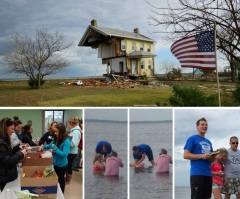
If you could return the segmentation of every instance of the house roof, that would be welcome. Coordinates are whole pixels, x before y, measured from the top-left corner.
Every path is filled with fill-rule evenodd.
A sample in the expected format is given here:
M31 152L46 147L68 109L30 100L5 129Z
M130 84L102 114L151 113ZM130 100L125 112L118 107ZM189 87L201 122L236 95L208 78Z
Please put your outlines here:
M126 55L127 57L136 58L142 57L143 58L155 57L156 55L149 52L141 51L134 51L131 53Z
M79 46L92 46L92 44L97 42L102 41L107 38L115 37L122 38L136 39L137 40L153 42L155 41L143 35L135 33L136 32L131 32L120 30L109 28L99 27L91 25L89 25L83 36L80 41L78 45ZM88 39L93 37L98 38L98 41L88 41L90 40Z

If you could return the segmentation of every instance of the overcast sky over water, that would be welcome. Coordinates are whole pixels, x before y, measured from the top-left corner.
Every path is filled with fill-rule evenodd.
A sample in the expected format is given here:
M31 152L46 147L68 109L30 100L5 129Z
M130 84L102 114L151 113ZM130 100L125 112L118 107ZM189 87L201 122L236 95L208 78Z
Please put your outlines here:
M204 116L208 122L208 130L205 137L209 139L212 143L214 151L215 150L221 147L230 148L229 142L230 136L235 136L240 137L239 123L240 113L240 108L231 109L227 109L221 108L222 109L215 108L211 108L207 109L203 108L198 109L180 109L174 110L174 119L175 151L175 185L180 186L187 186L191 183L189 182L190 170L190 160L183 160L183 149L186 141L188 137L192 135L197 133L196 126L196 121Z
M0 25L1 29L0 34L0 78L7 78L3 73L4 62L3 57L6 52L8 42L8 38L16 33L25 34L32 37L35 33L35 30L44 28L53 33L57 31L65 37L67 42L73 42L73 46L66 50L64 54L70 60L70 67L63 70L58 76L74 77L79 76L92 76L101 75L106 72L106 66L102 64L101 59L97 57L97 50L86 47L77 47L79 42L92 19L97 19L98 26L118 29L132 32L134 28L138 27L141 34L147 36L156 41L155 52L157 56L155 60L155 67L156 73L162 73L164 70L159 67L160 62L168 61L179 64L170 51L170 47L173 42L167 42L162 39L162 34L154 33L163 29L159 26L149 26L149 17L152 13L153 8L143 0L128 0L124 1L102 0L52 0L16 0L12 1L6 0L1 0L0 5ZM158 7L164 5L167 1L151 0L147 1ZM16 78L17 74L11 75L6 76ZM170 0L173 5L178 0Z

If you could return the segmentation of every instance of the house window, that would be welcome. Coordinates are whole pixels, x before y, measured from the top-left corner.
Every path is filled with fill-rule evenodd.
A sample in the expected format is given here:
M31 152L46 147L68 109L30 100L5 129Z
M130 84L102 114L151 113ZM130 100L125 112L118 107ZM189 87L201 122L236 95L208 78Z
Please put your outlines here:
M149 69L153 68L151 66L152 63L151 60L148 60L148 69Z
M135 51L136 49L136 43L134 42L132 42L132 50Z
M45 125L44 123L45 132L47 132L50 125L53 121L55 121L59 123L63 123L64 121L64 111L62 110L54 111L54 110L52 111L45 111Z
M151 45L149 44L147 44L147 52L151 52Z
M144 61L142 61L140 62L141 68L142 69L146 68L144 66Z
M121 49L122 51L126 51L126 44L125 40L121 40Z
M140 50L143 51L144 51L144 43L140 43Z

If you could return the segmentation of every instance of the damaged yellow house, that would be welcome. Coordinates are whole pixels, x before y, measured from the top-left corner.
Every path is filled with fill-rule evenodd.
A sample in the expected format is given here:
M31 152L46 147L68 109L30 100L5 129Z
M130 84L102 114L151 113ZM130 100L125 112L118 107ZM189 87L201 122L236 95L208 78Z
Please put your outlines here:
M78 46L82 46L91 47L98 50L98 58L102 58L102 64L107 64L107 75L111 74L128 76L131 79L144 78L153 77L154 73L154 49L155 41L143 35L141 35L138 28L135 28L133 32L129 32L110 28L98 27L96 20L92 20L90 25L88 27L81 39Z

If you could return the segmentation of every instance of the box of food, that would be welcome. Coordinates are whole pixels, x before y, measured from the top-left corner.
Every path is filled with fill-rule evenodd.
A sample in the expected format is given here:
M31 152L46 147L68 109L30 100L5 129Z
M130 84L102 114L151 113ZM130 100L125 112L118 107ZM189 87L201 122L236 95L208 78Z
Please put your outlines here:
M33 197L31 198L46 199L56 199L57 195L58 182L58 178L54 170L47 168L50 166L23 166L21 174L20 179L21 190L29 190L30 193L36 194L40 195L37 197Z
M24 158L22 162L22 166L43 166L52 165L53 163L53 161L52 156L45 156L46 152L36 152L34 153L27 153L26 157ZM48 153L50 153L49 150Z

